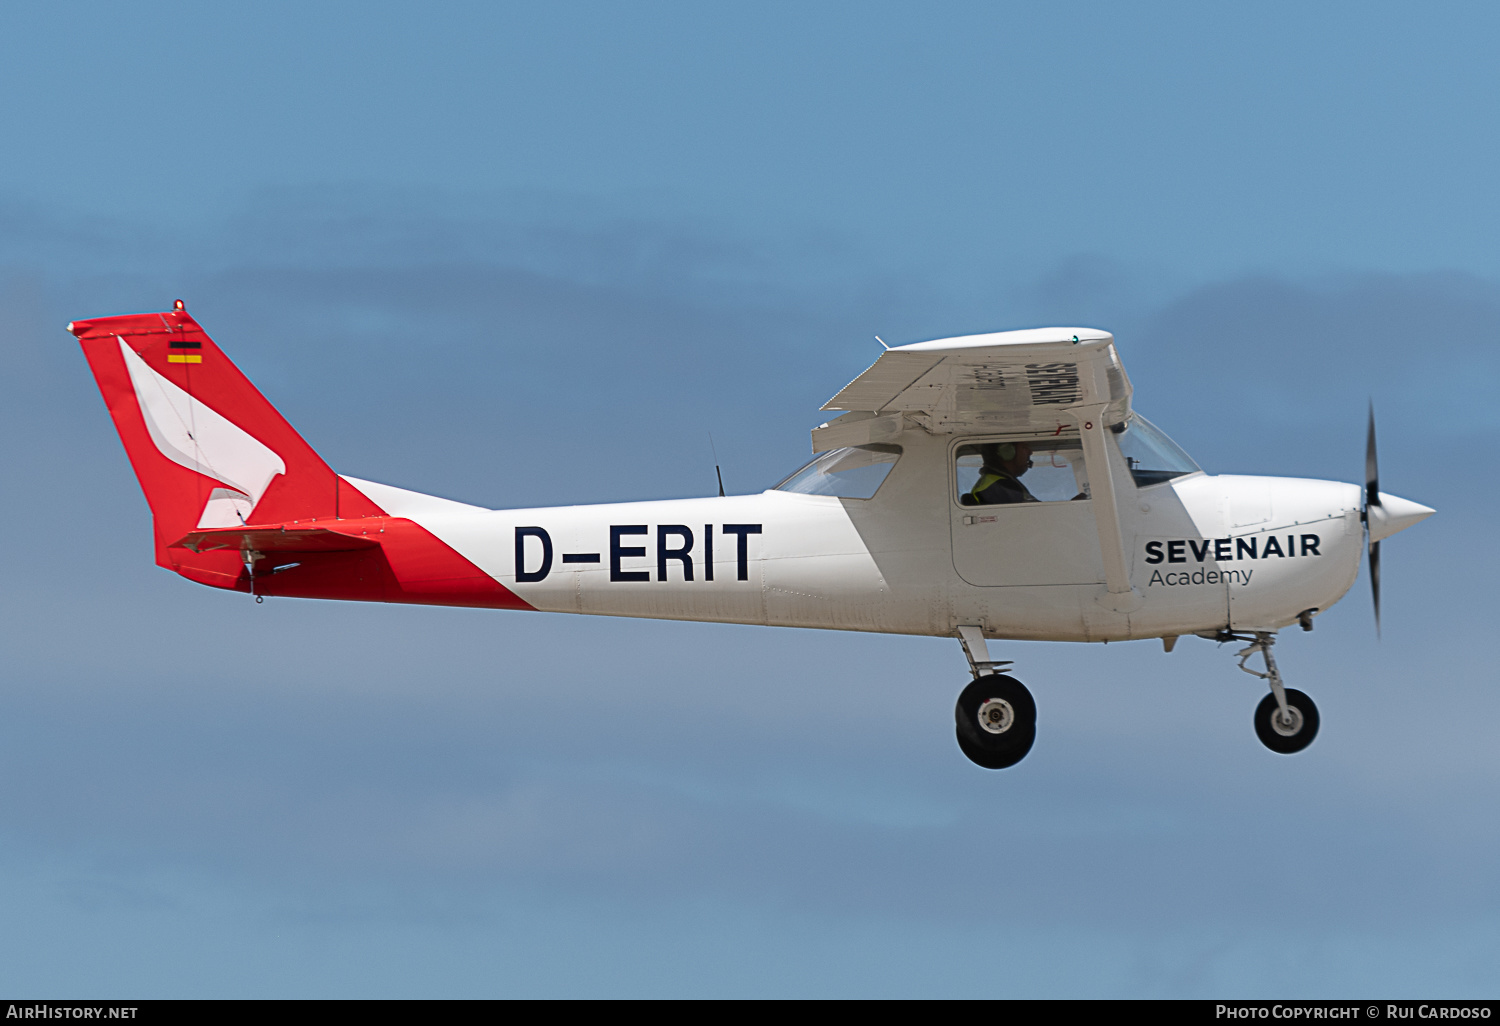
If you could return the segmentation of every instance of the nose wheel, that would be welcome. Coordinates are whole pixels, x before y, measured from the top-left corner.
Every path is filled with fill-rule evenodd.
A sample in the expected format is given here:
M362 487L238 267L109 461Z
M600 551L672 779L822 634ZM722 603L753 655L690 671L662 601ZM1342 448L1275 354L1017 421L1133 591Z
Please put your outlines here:
M1274 693L1266 695L1255 710L1254 721L1256 733L1261 742L1272 751L1284 754L1300 752L1314 740L1319 726L1319 712L1309 696L1295 689L1284 689L1287 710L1284 716Z
M1272 693L1264 697L1255 710L1254 723L1257 736L1268 749L1281 754L1294 754L1308 747L1316 737L1320 721L1318 711L1311 698L1301 691L1285 688L1271 650L1275 638L1270 632L1258 632L1246 638L1252 643L1238 654L1240 669L1267 681ZM1255 671L1245 664L1257 652L1263 656L1267 672Z

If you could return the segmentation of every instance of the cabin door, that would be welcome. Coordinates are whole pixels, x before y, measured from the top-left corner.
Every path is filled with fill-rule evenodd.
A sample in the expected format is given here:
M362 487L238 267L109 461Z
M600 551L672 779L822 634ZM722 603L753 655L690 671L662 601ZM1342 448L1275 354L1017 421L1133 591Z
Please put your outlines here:
M1019 586L1101 584L1105 580L1098 538L1079 440L1055 438L1025 440L963 440L951 450L950 516L954 567L963 580L977 586Z

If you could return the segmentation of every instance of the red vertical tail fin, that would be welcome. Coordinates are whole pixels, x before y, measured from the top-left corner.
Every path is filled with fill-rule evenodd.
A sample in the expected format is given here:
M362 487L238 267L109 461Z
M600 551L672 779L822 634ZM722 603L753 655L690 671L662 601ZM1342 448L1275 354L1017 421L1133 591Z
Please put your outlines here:
M127 315L72 322L68 328L80 341L153 514L157 563L205 583L234 586L219 575L238 576L237 557L229 552L199 556L174 544L192 531L378 515L383 511L355 488L340 479L210 339L179 302L170 312Z

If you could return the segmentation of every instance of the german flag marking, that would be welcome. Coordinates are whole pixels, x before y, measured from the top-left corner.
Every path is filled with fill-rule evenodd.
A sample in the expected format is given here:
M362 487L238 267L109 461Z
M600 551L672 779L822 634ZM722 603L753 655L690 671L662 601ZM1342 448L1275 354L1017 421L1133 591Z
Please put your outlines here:
M175 364L202 364L202 356L198 354L184 354L172 353L167 356L168 363Z

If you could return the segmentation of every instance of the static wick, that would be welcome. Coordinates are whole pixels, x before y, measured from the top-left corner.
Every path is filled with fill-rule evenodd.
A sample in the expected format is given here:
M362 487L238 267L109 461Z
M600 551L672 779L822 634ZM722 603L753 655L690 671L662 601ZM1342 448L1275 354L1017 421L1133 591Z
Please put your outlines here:
M885 350L889 350L890 346L883 341L878 335L875 335L875 340L881 344Z

